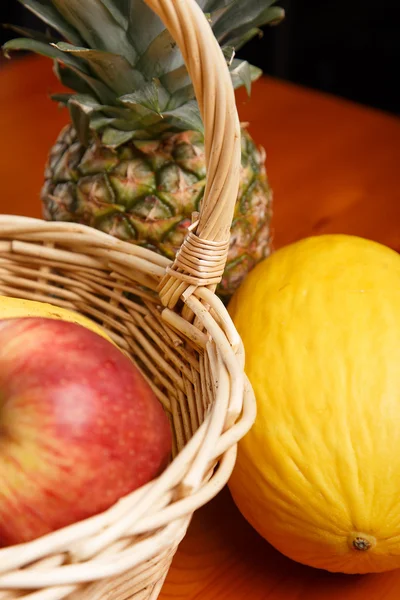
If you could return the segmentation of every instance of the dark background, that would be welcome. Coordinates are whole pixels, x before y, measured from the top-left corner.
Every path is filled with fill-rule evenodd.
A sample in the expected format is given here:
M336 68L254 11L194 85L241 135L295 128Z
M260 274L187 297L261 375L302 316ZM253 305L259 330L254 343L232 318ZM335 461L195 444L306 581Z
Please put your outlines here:
M400 65L400 0L282 0L278 3L286 9L286 18L278 27L266 27L262 38L252 40L237 56L247 59L271 75L400 115L400 87L399 83ZM36 28L41 26L30 13L15 0L0 0L0 22L7 22ZM0 28L0 44L13 35L10 31Z

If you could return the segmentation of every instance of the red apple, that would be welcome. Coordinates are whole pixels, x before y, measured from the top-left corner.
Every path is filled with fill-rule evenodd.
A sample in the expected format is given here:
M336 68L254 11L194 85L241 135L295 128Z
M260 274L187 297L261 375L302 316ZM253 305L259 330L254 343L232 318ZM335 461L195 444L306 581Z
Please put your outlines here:
M153 392L132 362L110 342L78 324L45 318L17 318L0 321L0 547L25 542L103 511L125 495L154 478L164 469L170 456L172 437L168 419Z

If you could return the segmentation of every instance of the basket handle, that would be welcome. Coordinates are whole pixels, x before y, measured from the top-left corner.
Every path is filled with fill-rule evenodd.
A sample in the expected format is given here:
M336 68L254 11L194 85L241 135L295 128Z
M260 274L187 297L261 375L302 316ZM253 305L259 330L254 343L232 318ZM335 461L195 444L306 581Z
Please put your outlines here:
M174 260L159 285L159 293L162 304L172 309L183 294L190 295L198 286L206 286L214 290L221 279L225 266L229 247L230 231L239 185L241 152L240 139L240 125L229 70L221 49L203 12L195 0L145 0L146 4L159 16L180 48L194 88L204 126L205 138L205 157L207 178L205 191L199 215L185 239Z

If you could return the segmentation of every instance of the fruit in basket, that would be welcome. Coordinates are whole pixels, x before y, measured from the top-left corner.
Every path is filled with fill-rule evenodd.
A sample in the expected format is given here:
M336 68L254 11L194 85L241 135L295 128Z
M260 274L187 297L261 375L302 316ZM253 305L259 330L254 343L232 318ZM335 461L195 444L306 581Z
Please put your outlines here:
M89 329L112 342L111 338L105 333L104 329L95 322L81 314L74 311L53 305L49 303L30 300L0 295L0 320L21 317L40 317L54 319L58 319L79 324Z
M255 529L279 550L296 561L327 570L349 573L380 572L400 567L400 258L395 251L375 242L347 235L323 235L302 240L283 248L255 267L233 298L229 309L245 347L247 373L253 385L258 405L256 424L239 444L238 459L229 485L236 504Z
M127 3L120 0L87 3L75 0L40 3L19 1L62 35L66 43L41 35L34 39L16 39L4 44L5 53L18 49L29 50L54 58L56 74L64 85L75 92L53 96L57 101L69 108L72 124L63 129L49 156L42 195L46 219L84 223L172 258L182 243L193 213L199 210L205 186L205 161L202 125L192 86L179 49L159 19L142 0ZM231 233L231 244L225 274L216 292L226 300L252 267L270 252L271 193L264 166L264 151L258 148L244 127L242 133L242 164L241 183ZM234 52L260 31L260 25L278 22L283 16L283 9L274 6L276 0L246 0L246 9L240 0L197 0L207 14L215 35L229 61L233 85L249 87L262 71L234 57Z
M171 449L171 431L168 419L157 399L139 371L127 357L108 341L81 325L58 320L33 317L0 320L0 546L28 541L101 512L115 503L118 499L154 478L167 464Z

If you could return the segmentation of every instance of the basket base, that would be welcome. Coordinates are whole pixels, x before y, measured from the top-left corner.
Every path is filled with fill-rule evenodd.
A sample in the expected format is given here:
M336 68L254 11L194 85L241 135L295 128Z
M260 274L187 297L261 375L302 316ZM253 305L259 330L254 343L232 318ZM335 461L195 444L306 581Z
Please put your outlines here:
M126 572L119 576L90 584L84 588L65 596L66 600L157 600L177 549L177 545L173 550L169 550L161 555L157 556L140 567L130 571Z

